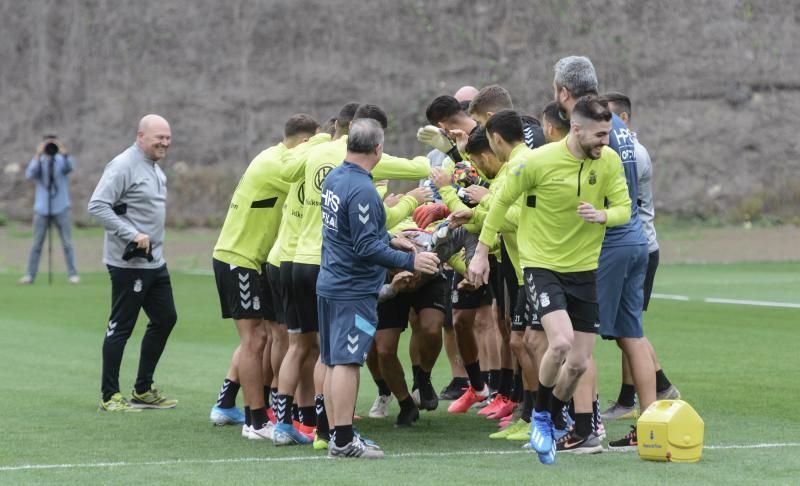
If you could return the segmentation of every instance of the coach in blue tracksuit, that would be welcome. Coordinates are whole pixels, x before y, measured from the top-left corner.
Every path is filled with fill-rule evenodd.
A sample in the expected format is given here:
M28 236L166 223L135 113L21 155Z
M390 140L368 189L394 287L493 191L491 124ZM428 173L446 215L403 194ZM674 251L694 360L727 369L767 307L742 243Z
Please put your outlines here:
M385 214L382 201L374 186L370 172L381 158L384 138L382 127L373 119L360 119L352 121L347 144L347 154L344 163L328 174L321 189L323 229L322 258L317 284L317 291L321 360L327 367L324 388L326 405L333 432L329 446L329 457L346 457L376 458L384 456L382 450L372 443L367 443L353 433L352 418L357 394L359 373L371 346L377 322L377 297L386 275L386 268L396 268L433 274L437 271L439 260L433 253L409 253L390 248L412 249L410 242L400 239L390 241L385 226Z

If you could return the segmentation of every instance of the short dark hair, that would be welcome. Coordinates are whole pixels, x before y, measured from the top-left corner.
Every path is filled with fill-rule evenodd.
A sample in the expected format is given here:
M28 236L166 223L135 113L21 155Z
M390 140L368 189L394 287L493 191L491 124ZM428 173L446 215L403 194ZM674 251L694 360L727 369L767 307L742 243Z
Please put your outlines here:
M468 154L482 154L492 151L489 142L486 131L483 127L476 127L468 137L468 141L465 147L465 152Z
M287 121L284 128L284 137L288 138L298 135L314 135L319 127L318 123L311 115L300 113L301 114L296 114L290 117Z
M612 114L608 107L607 103L595 96L591 95L587 95L579 98L572 110L572 119L579 118L601 122L606 122L611 120Z
M384 130L388 127L388 118L385 112L379 106L372 104L360 104L353 117L353 120L367 118L377 121Z
M367 154L373 152L376 146L383 143L384 139L384 133L379 121L372 118L363 117L354 119L351 125L347 143L347 148L348 152L363 154Z
M609 106L618 116L622 113L627 113L628 117L632 117L632 106L630 98L626 95L620 92L611 91L600 96L600 99L610 105L613 104L613 107Z
M468 113L471 115L479 113L485 113L489 112L496 113L502 110L509 109L513 109L513 103L509 92L504 88L498 85L491 85L483 88L476 94L470 104Z
M548 121L559 133L565 134L569 132L570 126L570 122L566 115L561 111L559 103L555 101L552 101L546 105L542 113L542 117Z
M336 128L342 131L346 132L348 129L350 123L353 119L355 113L360 103L351 102L344 105L340 110L336 118Z
M460 103L455 97L448 95L442 95L434 99L429 105L426 110L426 117L429 122L434 125L462 112L462 108Z
M501 110L490 117L486 124L486 131L493 134L496 133L500 135L502 139L508 143L522 141L524 138L522 121L520 116L515 110Z
M331 117L321 126L320 131L329 134L333 137L335 130L337 121L337 117Z

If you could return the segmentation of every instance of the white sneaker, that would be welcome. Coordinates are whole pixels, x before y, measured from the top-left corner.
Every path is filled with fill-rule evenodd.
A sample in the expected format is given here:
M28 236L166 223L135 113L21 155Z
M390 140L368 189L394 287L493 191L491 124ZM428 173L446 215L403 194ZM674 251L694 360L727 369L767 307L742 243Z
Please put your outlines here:
M351 458L376 459L384 457L384 452L375 444L368 444L358 436L354 436L353 441L341 448L336 446L333 440L329 441L328 453L328 457L333 458Z
M242 426L242 430L241 434L243 438L249 438L251 427L251 426L245 424Z
M378 395L369 411L368 417L373 418L385 418L389 416L388 408L393 398L392 394L388 396Z
M248 435L248 439L255 440L268 440L272 441L273 435L274 425L268 421L266 425L262 429L257 429L251 426Z
M80 283L80 277L77 275L70 275L68 279L69 283L73 284L77 284Z
M29 275L24 275L18 280L18 284L23 285L29 285L33 283L33 278Z

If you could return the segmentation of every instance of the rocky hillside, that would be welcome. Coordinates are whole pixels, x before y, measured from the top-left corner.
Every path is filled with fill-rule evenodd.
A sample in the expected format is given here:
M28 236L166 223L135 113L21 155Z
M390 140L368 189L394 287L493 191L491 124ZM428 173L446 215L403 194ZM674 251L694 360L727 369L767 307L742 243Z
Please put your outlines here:
M552 96L552 64L563 55L582 54L594 60L603 89L626 91L634 100L634 127L654 158L657 202L660 212L741 221L766 214L797 222L800 205L800 138L796 135L800 114L800 2L785 0L737 1L544 0L530 1L446 0L434 1L408 0L339 1L173 0L123 2L98 0L0 0L0 170L0 212L14 218L29 218L32 192L22 172L43 132L57 132L73 150L78 163L73 189L75 218L86 221L85 204L106 162L133 141L137 119L148 111L162 114L173 123L174 144L166 164L171 186L170 220L178 224L217 224L223 216L232 187L253 154L278 140L284 120L295 112L310 112L323 121L347 101L379 103L392 115L386 150L397 155L419 154L426 150L414 139L415 128L424 122L424 107L436 94L451 93L461 85L499 83L509 88L519 109L536 114Z

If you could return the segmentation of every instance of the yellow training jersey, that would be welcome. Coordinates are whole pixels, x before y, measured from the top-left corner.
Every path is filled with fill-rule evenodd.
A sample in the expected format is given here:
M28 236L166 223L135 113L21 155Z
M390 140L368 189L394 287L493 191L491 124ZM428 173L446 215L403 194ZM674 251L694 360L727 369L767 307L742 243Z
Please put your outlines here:
M254 158L239 181L230 203L227 215L213 253L214 258L226 263L260 271L276 238L281 221L283 204L289 187L288 183L278 177L283 153L288 149L281 143L263 151Z
M629 220L631 212L627 187L620 157L611 149L604 146L599 159L577 159L568 151L566 139L546 145L529 152L515 149L511 156L506 180L494 199L481 231L480 241L490 247L496 243L496 234L504 223L509 208L522 197L518 231L517 235L521 268L538 267L564 273L593 270L597 268L605 227L623 224ZM607 225L586 223L577 213L577 207L582 202L590 203L596 208L606 207Z

